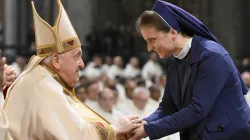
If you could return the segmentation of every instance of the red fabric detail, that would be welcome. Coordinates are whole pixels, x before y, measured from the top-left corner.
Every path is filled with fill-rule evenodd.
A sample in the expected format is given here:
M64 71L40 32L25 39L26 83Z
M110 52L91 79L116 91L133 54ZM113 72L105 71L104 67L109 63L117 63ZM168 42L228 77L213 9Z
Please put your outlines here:
M44 51L42 49L39 54L44 54Z
M6 99L7 91L9 87L7 85L3 90L4 99Z
M74 40L70 40L72 41L68 41L67 43L72 46L74 44Z
M100 125L104 128L105 128L102 122L95 122Z

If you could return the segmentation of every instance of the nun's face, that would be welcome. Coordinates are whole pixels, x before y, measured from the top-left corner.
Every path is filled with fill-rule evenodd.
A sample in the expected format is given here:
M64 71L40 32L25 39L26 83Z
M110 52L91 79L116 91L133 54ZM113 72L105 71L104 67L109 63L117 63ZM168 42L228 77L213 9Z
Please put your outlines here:
M175 48L175 44L174 40L175 32L174 33L171 29L167 34L166 32L157 30L154 26L142 26L141 29L141 33L143 37L147 42L147 45L148 51L156 51L160 58L164 58L167 57L174 52Z

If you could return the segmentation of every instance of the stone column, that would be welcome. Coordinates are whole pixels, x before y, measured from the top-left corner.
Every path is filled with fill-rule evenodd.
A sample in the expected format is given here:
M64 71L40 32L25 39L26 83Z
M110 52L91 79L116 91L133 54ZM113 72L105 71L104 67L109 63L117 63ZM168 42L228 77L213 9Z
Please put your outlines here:
M3 21L4 25L4 44L6 47L16 45L18 44L18 11L18 0L4 0L3 6L4 10L4 17Z
M3 27L3 18L2 20L3 16L3 2L4 1L0 0L0 46L3 42L2 43L3 39L3 31L2 33ZM1 45L0 47L2 47Z
M32 6L31 5L29 1L18 1L19 12L18 11L19 15L19 23L18 27L19 31L18 40L19 38L19 43L20 45L25 47L27 48L28 43L27 45L28 31L29 24L28 15L28 6Z
M0 24L2 24L2 23L3 19L2 21L3 15L3 0L0 0Z

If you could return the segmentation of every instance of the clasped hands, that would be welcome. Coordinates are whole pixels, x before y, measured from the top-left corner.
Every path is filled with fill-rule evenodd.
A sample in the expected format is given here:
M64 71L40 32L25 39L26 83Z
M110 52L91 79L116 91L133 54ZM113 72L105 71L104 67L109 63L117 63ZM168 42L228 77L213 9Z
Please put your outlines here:
M144 127L143 125L147 122L142 120L137 116L129 116L131 117L126 117L122 118L113 124L111 125L114 129L116 133L116 136L117 140L140 140L145 137L147 136L147 135L144 129Z

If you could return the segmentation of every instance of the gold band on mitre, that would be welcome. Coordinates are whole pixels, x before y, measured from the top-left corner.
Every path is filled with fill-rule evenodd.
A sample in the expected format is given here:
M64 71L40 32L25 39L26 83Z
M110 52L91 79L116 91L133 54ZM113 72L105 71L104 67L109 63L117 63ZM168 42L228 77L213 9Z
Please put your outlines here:
M63 53L64 52L65 52L81 46L81 44L78 38L77 37L74 37L70 38L62 42L62 45L64 49ZM56 52L52 49L56 47L56 45L54 44L50 44L52 45L41 46L37 47L37 55L41 57L48 56Z
M52 27L38 15L33 2L32 3L33 15L34 21L34 25L36 41L36 45L37 55L41 57L45 57L50 55L54 53L63 53L65 52L81 46L80 40L79 39L72 25L64 8L60 0L57 0L58 8L58 15L55 22L54 26Z

